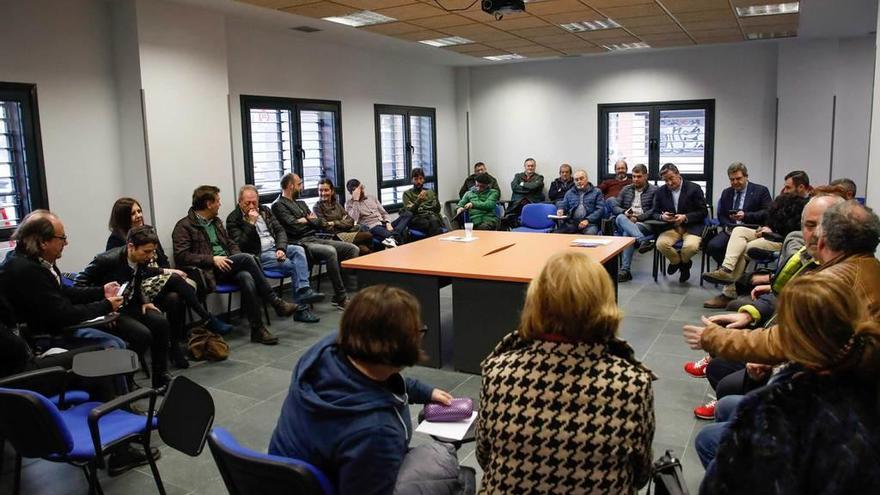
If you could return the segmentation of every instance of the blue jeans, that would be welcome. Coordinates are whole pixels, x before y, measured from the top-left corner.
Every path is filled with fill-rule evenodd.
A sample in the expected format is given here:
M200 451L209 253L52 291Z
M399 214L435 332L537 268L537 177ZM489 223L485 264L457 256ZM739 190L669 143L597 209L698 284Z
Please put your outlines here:
M309 271L305 251L303 247L296 245L287 245L285 253L287 258L282 262L278 262L276 256L276 251L273 249L263 251L260 255L261 268L278 271L291 278L296 290L309 287Z
M74 331L71 336L63 339L64 343L72 348L87 345L96 345L105 348L126 349L127 345L124 340L116 336L94 328L81 328Z
M624 214L618 214L615 220L616 231L620 232L625 236L634 237L636 240L636 244L642 241L646 235L650 234L650 230L643 222L635 223L630 220ZM631 265L633 255L636 248L635 243L626 248L623 252L620 270L629 272Z
M724 434L727 430L729 423L733 418L736 409L743 397L742 395L730 395L717 400L715 412L715 422L707 425L698 433L695 439L695 447L702 464L704 468L708 470L710 464L714 461L720 441Z

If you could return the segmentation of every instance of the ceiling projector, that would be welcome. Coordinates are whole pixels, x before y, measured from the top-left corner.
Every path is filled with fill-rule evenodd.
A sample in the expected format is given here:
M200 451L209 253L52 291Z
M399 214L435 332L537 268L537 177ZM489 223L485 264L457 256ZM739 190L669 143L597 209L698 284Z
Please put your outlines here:
M481 6L483 11L496 17L496 19L501 19L505 13L524 12L525 10L524 0L482 0Z

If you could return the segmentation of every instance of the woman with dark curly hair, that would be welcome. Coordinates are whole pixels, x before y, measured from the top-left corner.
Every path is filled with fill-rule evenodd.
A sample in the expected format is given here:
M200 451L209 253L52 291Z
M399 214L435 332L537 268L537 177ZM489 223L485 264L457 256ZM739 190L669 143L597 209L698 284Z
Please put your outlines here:
M189 364L181 347L187 340L185 324L185 311L188 306L204 321L204 326L214 332L222 335L231 331L233 326L220 320L211 314L199 301L195 288L187 282L187 276L183 271L171 268L169 260L160 244L158 244L155 257L152 263L164 272L160 275L144 280L142 290L144 295L166 313L171 329L170 335L171 343L169 355L173 364L178 368L187 368ZM109 222L110 235L106 246L107 250L126 245L126 240L130 229L144 225L143 209L136 199L128 197L118 199L113 205Z
M319 201L314 205L313 210L316 216L325 221L323 231L335 235L339 240L357 245L360 251L360 255L370 254L373 241L373 236L369 231L365 231L359 228L345 210L338 202L333 182L325 177L318 182Z

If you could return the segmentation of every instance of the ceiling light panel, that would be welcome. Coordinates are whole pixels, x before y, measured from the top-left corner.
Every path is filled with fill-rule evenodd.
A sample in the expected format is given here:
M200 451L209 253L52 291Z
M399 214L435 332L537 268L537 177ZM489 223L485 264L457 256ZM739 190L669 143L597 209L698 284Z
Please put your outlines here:
M368 11L363 11L344 16L325 17L322 19L328 21L355 27L361 27L392 22L397 20L397 19L374 12Z
M747 34L747 40L760 40L765 39L784 38L796 36L796 32L785 31L783 32L755 32Z
M788 14L795 14L799 12L799 2L786 2L788 3L783 3L760 5L756 5L745 7L736 7L736 12L739 17L749 17L775 15Z
M522 59L526 57L518 54L504 54L506 55L488 56L482 58L493 61L504 61L509 60Z
M436 39L422 40L418 42L436 47L442 47L466 44L475 43L471 40L463 37L456 36L451 37L441 38Z
M601 45L608 50L613 51L617 51L639 49L650 48L649 44L642 42L637 42L633 43L625 43Z
M603 20L597 20L577 22L562 24L559 26L570 32L580 32L595 31L607 29L611 29L621 27L618 23L611 19L605 19Z

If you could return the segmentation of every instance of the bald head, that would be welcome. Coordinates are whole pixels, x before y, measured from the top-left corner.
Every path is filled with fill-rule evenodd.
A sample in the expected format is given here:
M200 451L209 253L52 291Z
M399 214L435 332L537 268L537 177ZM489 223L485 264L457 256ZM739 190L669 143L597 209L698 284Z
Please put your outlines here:
M817 244L816 231L820 224L825 211L830 207L840 203L844 202L844 198L834 195L815 196L806 204L802 212L802 232L807 250L814 258L817 255L816 250Z

